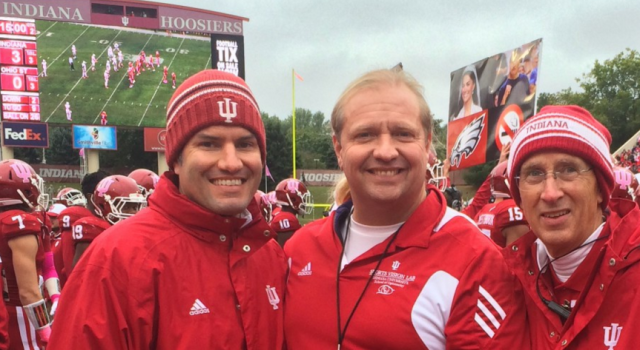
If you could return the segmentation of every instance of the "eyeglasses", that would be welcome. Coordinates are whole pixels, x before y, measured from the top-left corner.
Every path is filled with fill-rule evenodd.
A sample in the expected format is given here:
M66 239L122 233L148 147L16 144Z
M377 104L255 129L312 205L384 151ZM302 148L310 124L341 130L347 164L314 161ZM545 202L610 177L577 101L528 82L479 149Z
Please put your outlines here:
M539 169L533 169L525 172L516 177L516 181L520 189L528 189L536 187L543 183L546 179L550 173L556 181L560 181L562 183L569 183L574 181L583 174L593 169L591 168L579 170L574 167L568 166L557 170L546 172Z

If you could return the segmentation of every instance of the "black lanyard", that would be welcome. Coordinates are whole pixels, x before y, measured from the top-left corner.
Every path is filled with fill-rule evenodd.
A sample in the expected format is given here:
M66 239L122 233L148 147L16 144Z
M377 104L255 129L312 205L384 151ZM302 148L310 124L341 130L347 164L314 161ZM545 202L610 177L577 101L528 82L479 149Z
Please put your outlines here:
M349 233L350 233L351 216L354 209L352 209L347 222L345 235L342 249L338 263L336 282L337 316L338 340L338 345L337 349L340 350L348 327L353 316L360 303L363 298L367 288L376 274L383 260L386 256L391 245L395 240L402 226L392 234L392 237L385 248L373 271L368 279L347 320L343 329L341 327L340 295L340 282L339 284L341 268Z

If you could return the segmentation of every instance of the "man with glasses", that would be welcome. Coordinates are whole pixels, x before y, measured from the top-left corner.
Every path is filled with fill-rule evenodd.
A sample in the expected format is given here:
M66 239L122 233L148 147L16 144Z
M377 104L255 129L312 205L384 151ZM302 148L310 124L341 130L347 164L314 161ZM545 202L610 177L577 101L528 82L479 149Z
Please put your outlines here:
M637 292L640 281L640 208L632 201L610 198L614 182L613 166L609 152L611 137L607 129L586 110L576 106L547 106L527 121L514 137L508 167L508 177L513 198L522 210L532 230L503 251L507 261L524 286L527 310L534 349L635 349L640 339L640 296Z

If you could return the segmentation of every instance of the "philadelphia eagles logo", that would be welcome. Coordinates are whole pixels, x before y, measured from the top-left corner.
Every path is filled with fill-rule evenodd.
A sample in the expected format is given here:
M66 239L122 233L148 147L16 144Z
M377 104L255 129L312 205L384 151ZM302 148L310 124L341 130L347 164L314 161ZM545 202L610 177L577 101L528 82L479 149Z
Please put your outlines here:
M482 114L465 127L458 137L453 147L450 160L452 166L458 167L460 165L463 154L467 160L471 154L475 151L479 143L482 131L485 125L484 120L486 114Z

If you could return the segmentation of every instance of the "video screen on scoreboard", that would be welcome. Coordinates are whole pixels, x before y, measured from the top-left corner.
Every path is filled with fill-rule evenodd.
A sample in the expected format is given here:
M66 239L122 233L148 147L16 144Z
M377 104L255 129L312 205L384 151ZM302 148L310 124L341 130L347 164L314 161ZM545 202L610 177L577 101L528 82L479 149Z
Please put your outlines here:
M121 27L91 25L62 22L36 20L37 61L40 104L40 121L55 124L99 124L103 122L102 112L109 117L105 122L109 125L140 127L165 127L166 106L174 90L172 77L175 73L175 88L185 79L200 70L212 67L210 35L200 35Z

